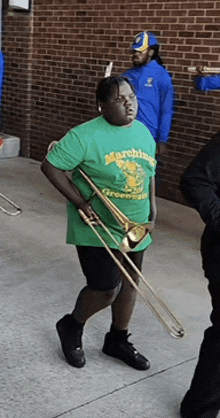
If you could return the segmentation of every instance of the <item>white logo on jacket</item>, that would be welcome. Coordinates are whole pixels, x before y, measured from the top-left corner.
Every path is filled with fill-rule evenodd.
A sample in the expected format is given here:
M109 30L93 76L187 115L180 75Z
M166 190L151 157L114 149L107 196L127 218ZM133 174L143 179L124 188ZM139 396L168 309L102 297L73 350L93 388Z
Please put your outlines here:
M147 87L152 87L153 85L153 83L154 79L150 77L147 79L147 83L143 84Z

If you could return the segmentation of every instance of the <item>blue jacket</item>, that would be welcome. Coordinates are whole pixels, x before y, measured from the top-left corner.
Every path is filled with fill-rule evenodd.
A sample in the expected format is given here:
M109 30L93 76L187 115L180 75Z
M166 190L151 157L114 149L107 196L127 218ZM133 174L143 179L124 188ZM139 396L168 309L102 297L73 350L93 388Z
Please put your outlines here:
M219 75L216 75L212 76L197 76L195 79L195 84L197 89L205 91L216 90L220 90L220 77Z
M138 100L139 108L137 116L137 119L146 125L150 131L156 142L167 142L168 140L172 120L174 103L174 91L171 77L165 68L158 64L156 60L152 60L149 64L127 70L123 75L129 78L129 79L134 86Z

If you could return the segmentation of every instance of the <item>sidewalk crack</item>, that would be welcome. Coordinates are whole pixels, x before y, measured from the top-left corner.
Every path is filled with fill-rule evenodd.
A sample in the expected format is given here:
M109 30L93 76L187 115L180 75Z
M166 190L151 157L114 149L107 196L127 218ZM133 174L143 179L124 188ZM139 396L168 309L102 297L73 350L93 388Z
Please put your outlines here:
M156 376L158 375L166 372L182 365L190 362L195 360L198 357L196 356L189 359L183 361L179 363L168 367L164 369L151 374L147 376L130 383L113 390L110 392L100 396L96 398L86 402L80 405L70 409L66 411L52 417L50 418L58 418L63 417L67 414L80 409L86 406L103 399L116 393L122 390L130 387L138 383Z

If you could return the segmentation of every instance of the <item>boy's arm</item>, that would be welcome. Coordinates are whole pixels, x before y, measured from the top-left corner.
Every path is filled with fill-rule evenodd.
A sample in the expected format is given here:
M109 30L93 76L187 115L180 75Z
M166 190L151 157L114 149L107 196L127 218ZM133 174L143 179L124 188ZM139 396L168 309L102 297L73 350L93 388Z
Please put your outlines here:
M47 161L46 157L41 165L41 169L44 174L48 179L54 186L67 200L71 202L75 205L77 209L81 209L89 218L95 216L95 215L89 203L85 199L80 192L75 186L65 173L65 172L57 168Z

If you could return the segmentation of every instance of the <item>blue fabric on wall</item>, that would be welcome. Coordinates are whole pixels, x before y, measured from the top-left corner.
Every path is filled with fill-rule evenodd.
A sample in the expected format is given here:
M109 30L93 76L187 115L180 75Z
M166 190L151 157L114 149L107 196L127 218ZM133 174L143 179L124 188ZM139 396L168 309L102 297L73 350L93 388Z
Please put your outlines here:
M197 76L195 79L195 85L198 90L207 91L216 90L220 90L220 75L215 75L213 76Z

